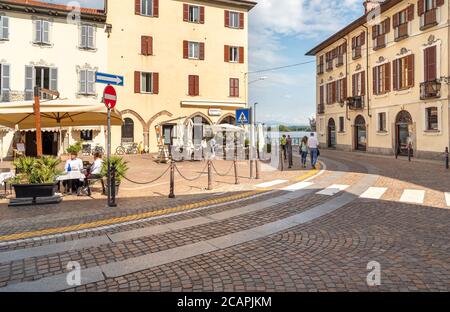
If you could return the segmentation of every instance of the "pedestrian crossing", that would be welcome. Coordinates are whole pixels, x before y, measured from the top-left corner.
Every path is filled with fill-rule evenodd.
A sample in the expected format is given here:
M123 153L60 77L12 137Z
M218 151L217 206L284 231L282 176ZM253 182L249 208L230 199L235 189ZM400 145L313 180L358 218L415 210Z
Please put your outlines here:
M400 197L394 200L402 203L423 205L425 203L426 195L426 191L418 189L403 189ZM369 187L359 196L361 199L382 200L390 188L384 187ZM342 192L349 188L351 185L339 184L333 184L323 189L317 190L316 194L324 196L333 196ZM299 191L305 189L314 189L315 183L304 181L282 187L280 190L291 192ZM288 183L288 180L272 180L274 181L265 182L258 185L255 187L262 188L266 188ZM443 207L450 207L450 192L446 192L442 194ZM391 201L393 199L385 199Z

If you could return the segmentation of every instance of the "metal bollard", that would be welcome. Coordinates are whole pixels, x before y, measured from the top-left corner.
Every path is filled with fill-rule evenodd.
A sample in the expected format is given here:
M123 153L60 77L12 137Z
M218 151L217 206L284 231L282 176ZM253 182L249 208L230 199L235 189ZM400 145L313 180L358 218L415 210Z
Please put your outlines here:
M212 164L211 160L208 160L208 188L206 189L210 190L214 189L212 187Z
M175 164L173 160L170 160L170 191L169 198L171 199L175 198L174 189L175 170Z
M258 159L256 160L255 161L256 177L256 179L260 179L260 172L259 163Z
M238 171L237 164L237 158L235 155L234 164L234 169L235 181L235 185L238 185L239 183Z
M449 169L449 149L450 148L446 147L445 152L446 158L445 156L446 169Z
M116 200L116 169L115 164L112 164L111 169L111 176L109 188L110 190L110 199L108 203L108 206L111 207L117 207Z
M411 145L408 145L408 161L411 162Z

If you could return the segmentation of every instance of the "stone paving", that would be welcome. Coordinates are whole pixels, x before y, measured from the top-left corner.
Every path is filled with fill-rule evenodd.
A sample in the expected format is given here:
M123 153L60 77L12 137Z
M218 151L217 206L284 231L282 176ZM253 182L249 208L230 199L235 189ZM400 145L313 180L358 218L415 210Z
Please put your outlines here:
M319 176L312 177L309 191L287 192L281 189L294 181L278 186L272 191L241 201L160 219L54 239L2 246L3 252L19 252L31 247L47 246L51 248L66 240L81 241L83 237L113 237L124 234L123 239L61 252L53 252L11 261L0 261L0 286L30 287L27 281L44 282L51 286L53 280L66 274L66 266L69 261L78 261L83 269L103 268L107 264L115 264L152 255L156 256L170 251L199 244L203 242L235 235L271 224L267 229L271 234L241 243L236 241L209 252L207 248L190 256L166 259L154 267L141 263L142 269L115 277L108 273L94 282L77 287L63 287L68 291L431 291L450 291L450 226L450 210L442 195L450 190L450 172L443 170L439 163L412 162L334 151L323 151L323 159L328 169ZM285 226L288 219L306 214L315 209L332 208L330 212L298 225ZM406 189L425 190L426 194L424 202L420 204L402 203L398 200ZM371 260L381 264L381 285L373 287L367 285L368 264ZM357 198L368 186L388 188L382 197L376 200ZM126 239L125 233L142 230L146 231L155 226L169 226L168 230ZM315 194L325 187L336 184L348 186L346 190L330 196ZM216 220L211 216L227 212L230 216ZM264 182L288 177L274 174ZM300 171L290 171L292 178L300 176ZM203 217L204 222L197 225L193 221ZM251 211L238 212L246 207L253 207ZM185 225L181 227L174 227L180 222ZM103 212L99 210L95 215L100 216ZM154 202L150 200L143 207ZM282 226L277 230L276 223ZM125 209L122 213L131 213Z

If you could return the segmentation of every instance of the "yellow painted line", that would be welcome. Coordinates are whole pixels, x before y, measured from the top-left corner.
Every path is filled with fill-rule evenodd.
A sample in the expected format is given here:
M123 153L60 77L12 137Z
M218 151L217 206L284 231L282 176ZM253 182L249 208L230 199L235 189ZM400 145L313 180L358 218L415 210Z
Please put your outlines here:
M272 190L274 188L266 188L257 190L245 192L240 194L203 201L160 210L120 217L101 220L93 222L79 224L62 227L51 228L40 230L12 234L0 236L0 242L5 241L17 240L35 237L51 235L90 229L94 229L100 227L140 220L172 214L209 206L233 201L243 199L249 197ZM312 170L294 180L297 181L306 179L316 174L318 170Z

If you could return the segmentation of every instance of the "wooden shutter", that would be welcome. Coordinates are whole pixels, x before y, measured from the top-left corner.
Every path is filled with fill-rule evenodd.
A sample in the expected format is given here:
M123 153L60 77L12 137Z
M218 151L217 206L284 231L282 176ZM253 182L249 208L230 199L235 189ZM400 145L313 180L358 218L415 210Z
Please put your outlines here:
M355 97L356 95L356 78L357 74L353 74L352 77L352 96Z
M188 41L184 40L183 43L183 58L186 59L187 59L189 54L188 55L189 51L189 45Z
M365 71L364 71L362 72L361 73L361 96L365 96L366 92L365 91Z
M230 60L230 47L227 45L225 45L224 48L224 60L225 62L229 62Z
M148 45L147 49L148 55L153 55L153 38L150 36L148 36L147 39L147 45Z
M244 62L244 47L239 47L239 63L243 64Z
M424 14L425 13L424 0L418 0L417 5L418 11L418 15L420 16Z
M373 67L373 94L376 95L379 93L378 86L379 85L377 79L377 73L376 75L378 68L379 67Z
M135 71L134 76L134 89L135 93L141 93L141 72Z
M154 73L152 74L153 90L153 94L159 94L159 73Z
M183 21L188 22L189 20L189 5L187 4L183 4Z
M11 74L10 69L10 65L8 64L0 64L1 72L1 78L0 76L1 82L1 93L2 97L0 98L0 102L10 102L10 76Z
M388 34L390 31L390 18L388 17L384 22L384 34Z
M377 25L373 25L375 26L372 26L372 38L373 40L376 39L377 35L378 37L377 30Z
M193 96L195 91L194 82L195 84L194 77L193 75L189 75L188 78L188 95Z
M407 55L408 77L408 86L410 87L414 86L414 55L409 55L408 57Z
M436 0L436 6L438 7L444 5L444 0Z
M233 78L230 78L229 81L229 96L232 97L234 96L234 82Z
M425 66L424 70L425 76L425 81L432 81L436 80L437 76L436 63L436 46L432 46L424 50Z
M408 21L410 21L414 20L414 4L412 4L408 6L407 11L407 15Z
M397 13L393 15L393 28L395 28L399 26L399 17L400 13Z
M199 58L200 60L204 60L205 58L205 43L199 43Z
M386 63L384 66L384 74L385 92L390 92L391 82L390 83L391 72L390 67L390 63Z
M399 67L398 69L399 64L399 60L397 59L392 62L393 66L393 90L398 90L399 88L398 83Z
M135 0L135 14L137 15L141 15L141 0Z
M319 93L319 99L320 103L318 103L323 105L324 103L324 86L322 86L324 85L320 86L319 91L320 95Z
M343 87L343 92L342 97L344 100L347 99L347 78L343 78L345 79L342 79Z
M158 17L159 15L159 0L153 0L153 15L154 17Z
M205 23L205 7L201 6L200 9L200 23L203 24Z
M244 13L239 13L239 27L240 29L244 29Z
M141 54L146 56L154 54L153 53L153 41L151 36L142 36L141 39Z
M365 32L363 32L360 34L360 38L361 46L364 45L365 45Z
M199 76L193 76L195 77L194 80L195 84L194 85L195 89L194 91L196 96L200 95L199 94Z
M352 48L353 50L356 46L356 37L353 37L352 40Z
M230 26L229 23L229 16L230 12L227 10L224 11L225 27L229 27Z
M337 81L333 82L331 84L332 95L331 98L331 103L335 103L336 101L336 91Z

